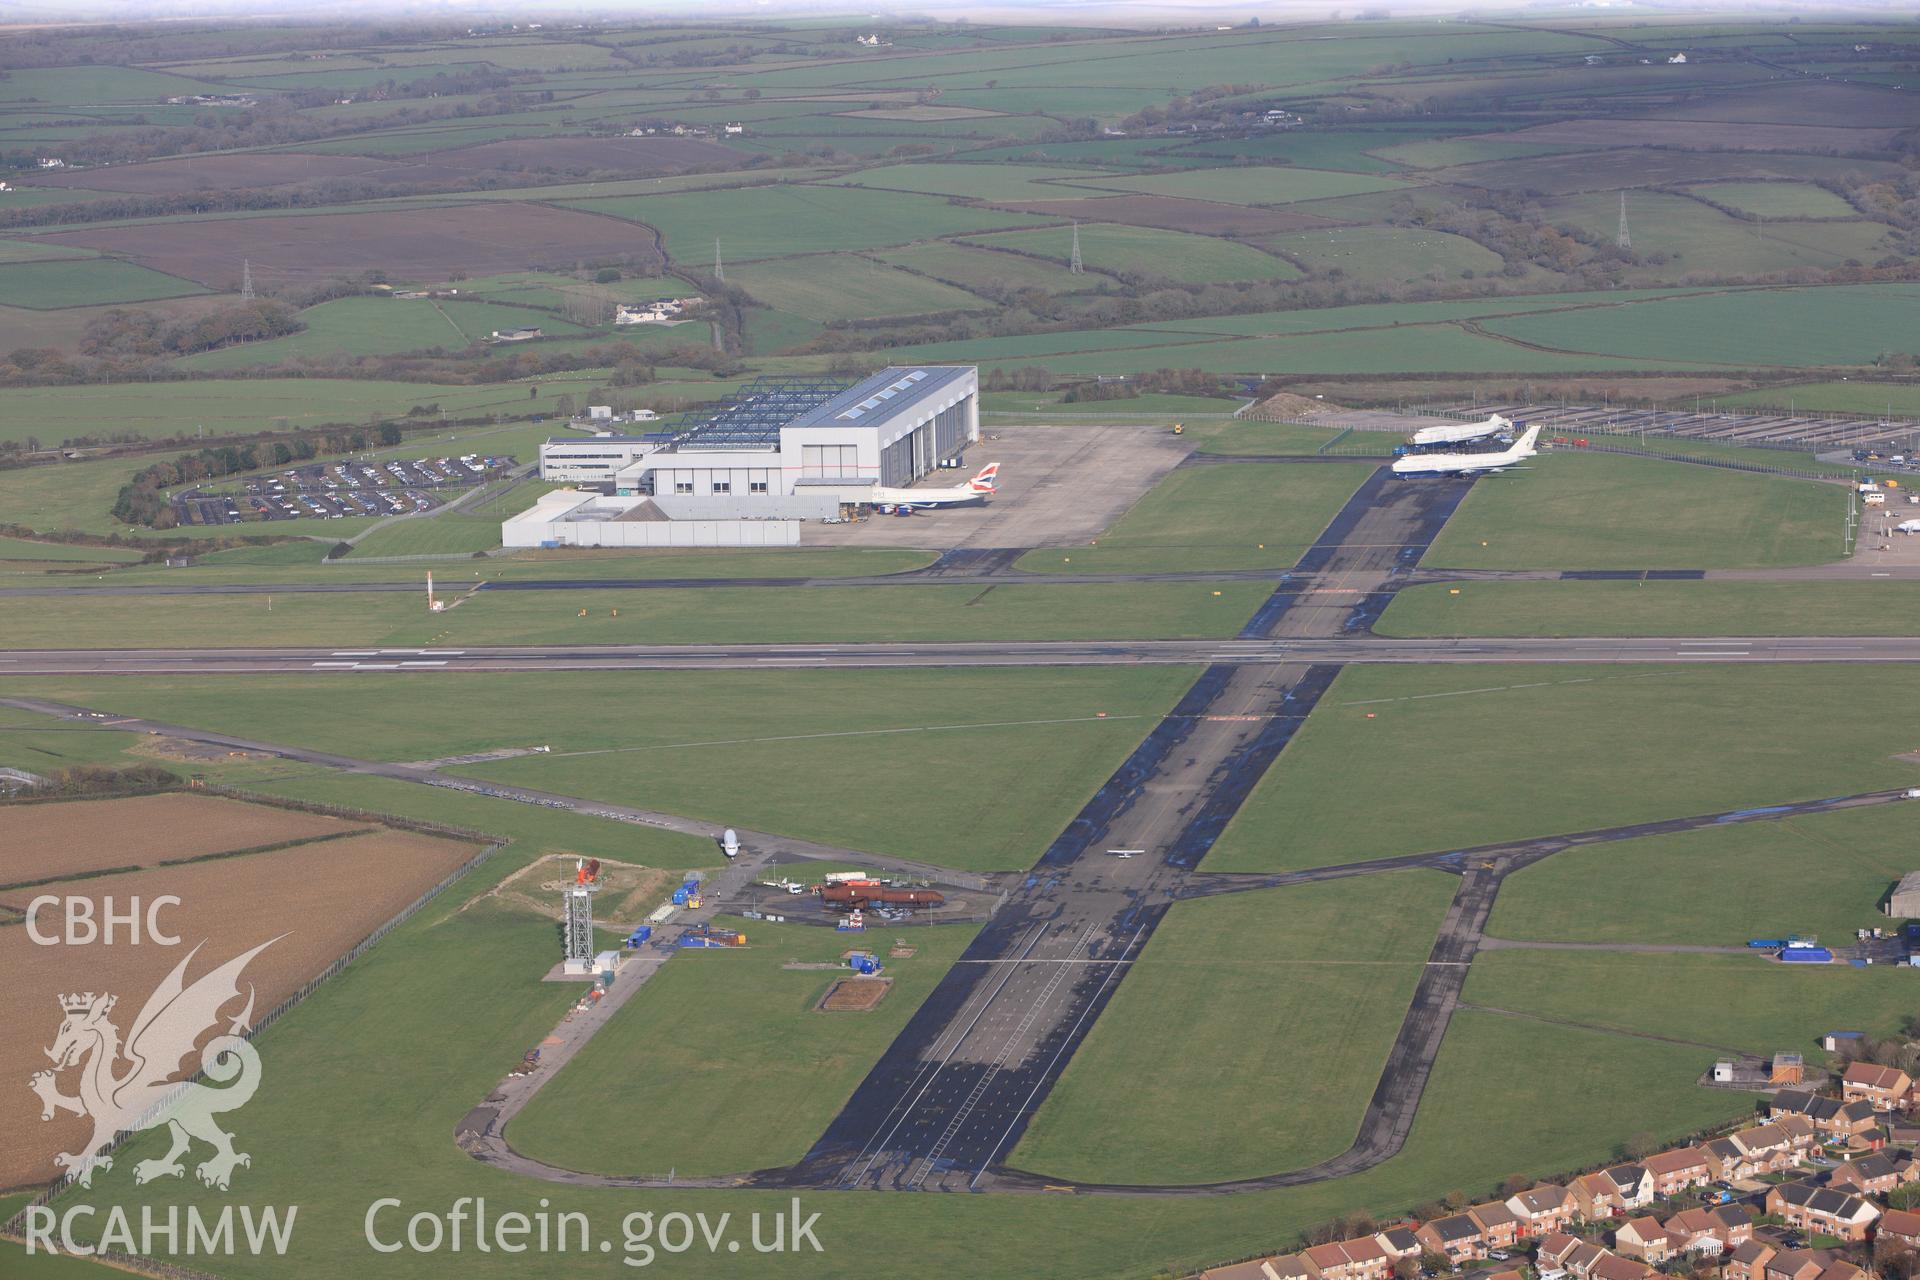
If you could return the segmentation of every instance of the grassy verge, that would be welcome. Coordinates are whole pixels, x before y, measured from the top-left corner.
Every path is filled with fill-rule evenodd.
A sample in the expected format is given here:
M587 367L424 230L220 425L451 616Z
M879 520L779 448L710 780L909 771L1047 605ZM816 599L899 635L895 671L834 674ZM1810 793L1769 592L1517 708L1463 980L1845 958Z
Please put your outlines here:
M597 644L914 641L927 640L1145 638L1212 638L1232 636L1269 592L1267 583L1163 583L831 588L564 589L481 593L440 614L428 614L421 594L392 592L45 598L0 617L0 648L151 646L590 643Z
M1859 580L1810 582L1652 581L1492 581L1426 585L1399 593L1374 630L1393 636L1683 636L1910 635L1920 630L1920 583Z
M1772 822L1741 824L1564 851L1507 879L1488 927L1494 937L1556 941L1676 943L1740 946L1749 938L1781 938L1801 932L1839 942L1857 928L1888 924L1877 905L1902 874L1920 867L1920 853L1911 846L1913 814L1902 804ZM1653 883L1662 888L1656 895L1640 891Z
M1257 1176L1312 1164L1349 1146L1455 887L1453 879L1422 871L1191 901L1173 908L1074 1058L1012 1157L1012 1164L1056 1177L1113 1182L1203 1182ZM1274 938L1275 925L1284 920L1284 943Z
M353 755L408 761L517 746L550 745L553 753L462 768L466 774L970 868L1026 868L1184 690L1194 674L1186 668L623 673L585 682L570 674L441 676L362 683L293 678L128 678L105 690L83 681L35 681L9 686L114 710Z
M1785 965L1751 956L1627 953L1550 953L1509 951L1483 954L1476 960L1463 998L1469 1002L1546 1018L1575 1021L1635 1035L1668 1037L1698 1045L1764 1054L1783 1049L1802 1051L1812 1062L1822 1059L1817 1039L1832 1027L1857 1028L1876 1035L1891 1033L1912 1010L1911 975L1889 965L1857 970L1847 966ZM1711 1056L1696 1050L1694 1072L1705 1069Z
M791 1163L805 1152L977 931L956 926L912 930L917 955L883 960L892 985L882 1004L867 1013L822 1013L813 1007L841 973L784 970L786 961L837 962L848 946L874 944L821 928L728 920L747 934L747 950L682 952L535 1098L508 1131L517 1150L562 1166L606 1173L672 1169L693 1176L741 1172Z
M1374 468L1370 463L1296 465L1252 464L1173 471L1089 547L1034 551L1021 558L1020 567L1042 572L1147 572L1204 569L1283 568L1294 564Z
M1862 732L1859 715L1863 688L1884 706L1899 706L1920 694L1920 673L1903 667L1772 666L1646 668L1488 665L1470 668L1352 667L1346 669L1236 817L1205 864L1208 870L1257 870L1308 867L1792 801L1914 783L1917 769L1889 758L1916 745L1909 736Z
M1543 456L1524 471L1479 481L1423 560L1426 565L1459 568L1720 568L1817 563L1840 558L1847 494L1841 486L1619 455Z

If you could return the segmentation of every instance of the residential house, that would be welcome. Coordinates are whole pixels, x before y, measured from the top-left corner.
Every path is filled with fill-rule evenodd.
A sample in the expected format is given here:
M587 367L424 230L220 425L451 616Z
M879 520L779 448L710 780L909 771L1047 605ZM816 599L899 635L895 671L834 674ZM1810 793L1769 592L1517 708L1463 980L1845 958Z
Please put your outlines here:
M1643 1165L1624 1164L1576 1179L1571 1188L1579 1213L1590 1221L1618 1215L1626 1211L1647 1206L1653 1199L1652 1178Z
M1766 1263L1762 1280L1858 1280L1865 1275L1861 1270L1827 1250L1780 1250Z
M1883 1196L1896 1188L1913 1182L1920 1177L1920 1167L1908 1154L1877 1151L1860 1158L1844 1162L1828 1172L1822 1180L1825 1185L1834 1189L1865 1196Z
M1785 1116L1797 1114L1806 1118L1824 1140L1842 1140L1866 1135L1875 1128L1877 1113L1872 1103L1864 1099L1845 1102L1796 1090L1782 1090L1769 1101L1769 1117L1777 1121Z
M1457 1214L1428 1222L1417 1229L1416 1236L1426 1250L1439 1255L1456 1264L1463 1261L1484 1259L1489 1251L1483 1229L1469 1214Z
M1880 1210L1861 1197L1806 1182L1791 1182L1778 1185L1769 1190L1765 1203L1767 1213L1781 1216L1789 1226L1833 1236L1846 1241L1864 1240Z
M1714 1255L1752 1240L1753 1227L1752 1215L1738 1205L1725 1205L1712 1208L1693 1208L1670 1217L1664 1225L1667 1230L1681 1237L1684 1249Z
M1878 1221L1875 1234L1877 1242L1888 1242L1912 1251L1920 1252L1920 1213L1890 1208L1884 1211Z
M1505 1201L1505 1206L1519 1221L1519 1238L1530 1238L1561 1231L1571 1224L1576 1214L1575 1198L1566 1187L1552 1184L1544 1184L1515 1195Z
M1384 1249L1369 1235L1350 1240L1319 1245L1302 1251L1300 1256L1313 1280L1384 1280L1391 1273L1392 1261Z
M1703 1145L1715 1176L1728 1181L1797 1167L1804 1159L1806 1149L1815 1144L1811 1123L1801 1116L1784 1116L1781 1121L1754 1126Z
M1507 1249L1521 1237L1521 1219L1502 1202L1492 1201L1470 1207L1467 1212L1482 1229L1487 1249Z
M1609 1252L1603 1251L1604 1255L1589 1270L1586 1280L1653 1280L1655 1273L1647 1264Z
M1422 1246L1413 1229L1405 1225L1378 1232L1373 1238L1387 1255L1391 1263L1407 1257L1417 1258L1422 1252Z
M1910 1099L1914 1084L1912 1078L1898 1069L1856 1060L1846 1068L1841 1080L1842 1096L1848 1102L1863 1100L1870 1102L1877 1111L1892 1111L1902 1108Z
M1653 1195L1662 1198L1670 1197L1685 1189L1706 1184L1712 1177L1711 1167L1705 1153L1699 1147L1686 1147L1663 1152L1649 1158L1643 1163L1652 1179Z
M1773 1246L1757 1239L1750 1239L1732 1250L1723 1260L1723 1280L1765 1280L1766 1267L1777 1251Z
M1536 1247L1535 1261L1537 1269L1544 1271L1550 1269L1566 1269L1567 1261L1584 1242L1572 1235L1564 1232L1551 1232L1541 1236Z
M1620 1254L1653 1265L1661 1264L1685 1250L1687 1241L1685 1235L1670 1231L1652 1216L1642 1216L1630 1220L1615 1230L1612 1247Z
M1203 1280L1311 1280L1300 1255L1284 1255L1277 1257L1257 1259L1201 1272Z

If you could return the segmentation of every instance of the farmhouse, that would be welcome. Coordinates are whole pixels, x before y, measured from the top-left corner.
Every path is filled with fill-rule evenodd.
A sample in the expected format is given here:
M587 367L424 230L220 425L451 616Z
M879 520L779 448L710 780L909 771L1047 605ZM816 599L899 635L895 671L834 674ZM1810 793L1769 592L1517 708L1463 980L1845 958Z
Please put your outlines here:
M1805 1182L1778 1184L1768 1192L1765 1203L1767 1213L1781 1216L1789 1225L1851 1241L1863 1240L1880 1211L1865 1199Z

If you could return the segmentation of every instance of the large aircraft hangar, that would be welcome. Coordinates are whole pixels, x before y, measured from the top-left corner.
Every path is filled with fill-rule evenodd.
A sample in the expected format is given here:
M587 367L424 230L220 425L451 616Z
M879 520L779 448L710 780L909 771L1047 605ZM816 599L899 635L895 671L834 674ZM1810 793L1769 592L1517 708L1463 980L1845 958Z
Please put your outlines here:
M877 490L906 487L960 456L979 436L978 372L974 366L892 366L860 380L826 374L756 378L718 407L688 412L644 438L601 434L550 439L541 450L542 479L578 481L582 464L612 471L597 495L583 493L563 509L559 495L503 525L504 545L770 545L798 539L769 529L722 530L688 544L692 530L644 527L669 522L795 521L831 517L847 506L873 502Z

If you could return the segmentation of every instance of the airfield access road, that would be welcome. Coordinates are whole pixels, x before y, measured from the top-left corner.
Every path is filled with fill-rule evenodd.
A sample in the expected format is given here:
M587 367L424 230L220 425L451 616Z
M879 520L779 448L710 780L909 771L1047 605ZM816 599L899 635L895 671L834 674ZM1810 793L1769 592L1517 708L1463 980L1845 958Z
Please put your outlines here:
M1321 638L1073 642L889 643L814 645L525 646L452 649L334 649L326 648L13 650L0 660L0 675L310 674L315 675L497 671L825 668L1010 667L1247 664L1464 664L1879 663L1920 662L1920 636L1750 638L1550 638L1392 639L1361 634ZM1355 586L1327 602L1358 607L1374 592Z

